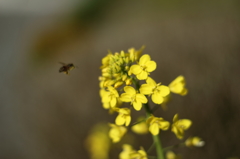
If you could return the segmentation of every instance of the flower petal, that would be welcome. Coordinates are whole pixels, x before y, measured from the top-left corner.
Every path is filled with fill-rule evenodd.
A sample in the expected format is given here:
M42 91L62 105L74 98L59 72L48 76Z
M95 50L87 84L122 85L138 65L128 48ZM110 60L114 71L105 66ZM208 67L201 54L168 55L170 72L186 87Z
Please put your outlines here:
M131 116L126 116L125 122L125 126L128 126L130 124L131 120Z
M135 95L136 93L136 91L133 87L129 86L125 86L124 89L125 92L130 95Z
M152 101L156 104L160 104L163 103L164 99L160 94L161 93L157 93L157 92L151 95L153 96L151 97Z
M179 129L175 126L173 124L172 128L172 132L174 132L174 133L178 139L182 139L184 135L184 133L183 129Z
M127 94L128 93L125 93L121 94L121 98L120 96L121 101L126 102L131 102L131 95Z
M188 129L191 125L192 124L191 120L187 119L182 119L178 120L177 124L178 122L178 126L179 126L185 130Z
M140 90L140 93L143 94L148 95L153 93L153 87L152 89L151 85L147 84L142 84L139 90Z
M136 100L142 103L147 103L148 100L147 99L143 94L137 94L136 96Z
M138 65L132 65L130 68L131 71L130 72L136 75L140 73L142 70L142 68Z
M177 122L178 120L178 114L175 114L173 118L173 123Z
M148 75L149 74L145 71L140 72L138 75L137 73L137 77L139 80L143 80L147 79Z
M149 61L151 60L150 56L147 54L146 54L142 56L141 57L139 61L139 65L144 65Z
M153 120L155 118L152 114L146 121L147 124L150 124Z
M170 91L169 87L162 85L161 84L158 88L160 91L160 95L164 97L168 95L170 92Z
M134 103L133 101L133 105L134 109L138 111L141 110L142 107L142 103L139 101L135 101Z
M153 88L157 85L155 81L150 77L148 77L146 81L146 83L153 87Z
M124 119L122 115L118 115L115 120L116 125L123 125L125 122L125 117Z
M147 72L151 72L155 70L157 66L156 62L154 61L148 61L146 64L147 68L146 69Z
M109 96L109 94L105 94L102 98L102 102L105 103L109 103L111 99Z
M110 105L111 107L115 107L117 103L117 99L116 98L112 98L110 102Z
M152 123L154 124L150 125L149 130L153 135L158 135L159 133L159 127L157 123Z
M163 130L167 130L169 127L170 123L167 121L164 120L160 122L160 128Z

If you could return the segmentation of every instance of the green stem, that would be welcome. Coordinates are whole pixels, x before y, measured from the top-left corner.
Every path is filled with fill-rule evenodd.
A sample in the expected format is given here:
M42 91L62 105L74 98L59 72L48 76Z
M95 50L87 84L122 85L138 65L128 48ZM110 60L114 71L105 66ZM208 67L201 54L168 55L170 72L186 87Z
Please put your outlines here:
M152 135L154 143L156 147L157 157L157 159L163 159L165 158L164 155L161 143L159 136L160 135ZM152 113L148 105L148 103L147 103L143 105L145 106L144 107L146 111L147 117L149 117Z
M163 151L161 144L161 142L159 136L160 135L152 135L154 143L156 147L157 157L157 159L165 159ZM152 112L152 111L149 106L147 102L146 104L143 104L144 107L146 111L147 118L151 116ZM133 81L135 85L137 90L139 90L140 86L139 82L135 79L133 79Z

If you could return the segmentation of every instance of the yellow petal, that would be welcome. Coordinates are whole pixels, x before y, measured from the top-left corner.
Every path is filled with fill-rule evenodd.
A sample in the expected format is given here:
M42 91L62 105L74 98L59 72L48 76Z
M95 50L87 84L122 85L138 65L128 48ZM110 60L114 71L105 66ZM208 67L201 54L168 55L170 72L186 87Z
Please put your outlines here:
M149 124L152 122L155 117L152 115L147 119L146 123Z
M171 151L167 151L166 156L167 159L176 159L176 157L175 153Z
M103 108L105 109L109 109L110 107L110 103L103 103Z
M126 116L125 122L125 126L128 126L130 124L131 120L131 116Z
M189 128L190 127L192 123L191 120L187 119L181 119L179 120L178 121L178 126L179 126L183 129L185 130Z
M125 119L121 116L123 115L118 115L115 120L116 125L123 125L125 123Z
M126 102L131 102L131 98L132 96L126 93L121 94L121 98L120 96L121 101Z
M139 150L138 152L142 157L144 159L143 157L146 157L147 156L146 152L142 149L143 150Z
M160 95L164 97L168 95L170 92L170 91L169 87L162 85L161 84L158 88L160 91Z
M130 68L130 72L136 75L140 73L142 70L142 68L138 65L132 65Z
M136 94L136 90L132 87L130 86L126 86L125 85L124 90L127 94L134 95Z
M130 114L130 109L126 108L122 108L118 110L119 113L124 114Z
M152 98L151 96L152 101L156 104L161 104L164 100L164 98L159 94L161 93L156 93L152 94Z
M131 130L136 133L139 134L144 134L148 133L148 127L146 123L147 122L142 122L140 123L139 123L131 127Z
M134 102L133 101L133 106L135 110L139 111L142 107L142 103L138 101Z
M189 91L185 88L181 91L180 95L185 96L188 92Z
M117 99L116 98L112 98L110 102L110 106L113 107L115 107L117 102Z
M170 123L167 121L161 121L160 124L160 128L163 130L167 130L169 127Z
M148 77L146 81L147 84L149 84L149 86L153 87L153 88L157 85L155 81L150 77Z
M150 125L149 130L153 135L158 135L159 133L159 127L157 123L153 123L155 124Z
M154 61L148 61L146 64L147 68L146 69L147 72L151 72L155 70L157 66L156 62Z
M102 98L102 102L105 103L109 103L111 99L108 94L104 95Z
M141 71L139 74L138 73L136 77L140 80L144 80L147 79L148 75L149 74L145 71Z
M147 103L147 98L142 94L137 94L136 96L136 100L142 103Z
M187 93L187 89L185 87L186 84L184 76L178 76L176 79L169 84L169 89L170 87L171 92L182 95L186 95Z
M178 120L178 114L175 114L173 118L173 123L177 122Z
M150 56L147 54L144 55L140 58L139 63L141 65L145 65L146 63L147 62L151 60Z
M148 95L153 93L153 87L152 87L148 84L142 84L140 88L140 93L143 94Z
M184 133L183 129L179 129L178 127L174 126L172 126L172 133L173 131L178 139L182 139L184 135Z

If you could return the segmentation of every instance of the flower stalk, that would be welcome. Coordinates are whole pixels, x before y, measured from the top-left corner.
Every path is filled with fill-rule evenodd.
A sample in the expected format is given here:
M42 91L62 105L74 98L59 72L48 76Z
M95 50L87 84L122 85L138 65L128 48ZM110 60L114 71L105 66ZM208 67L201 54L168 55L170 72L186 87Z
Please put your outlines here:
M167 131L171 126L171 131L175 134L178 139L184 139L184 133L192 124L191 120L187 119L179 119L177 114L173 117L173 121L171 125L169 121L164 120L162 117L154 116L154 112L161 106L165 110L172 93L184 96L189 92L185 87L186 83L184 76L180 75L168 85L164 85L160 82L156 82L150 75L157 67L157 63L151 59L150 55L147 54L141 55L144 48L143 46L140 50L136 50L133 48L129 49L127 53L123 51L114 53L109 52L109 54L102 59L102 66L100 67L102 74L99 78L100 94L102 101L102 105L104 109L108 109L111 114L118 113L115 120L115 124L109 123L110 128L109 136L115 144L120 141L122 137L126 134L128 130L132 130L135 133L143 135L149 132L152 134L153 144L149 150L155 147L157 156L154 158L161 159L165 159L165 150L169 149L170 147L163 149L161 143L160 137L159 135L161 131ZM123 150L119 155L119 159L136 159L134 158L149 159L153 156L149 156L142 146L140 149L136 150L129 144L123 144ZM199 138L193 137L188 140L187 145L190 146L200 146L205 143ZM132 125L132 113L140 111L142 109L144 109L146 113L146 117L140 117ZM173 152L166 152L166 158L170 159L169 156L173 156ZM149 105L150 99L155 105L152 109ZM129 106L122 105L122 102L129 103ZM127 128L131 127L131 129Z
M152 135L155 147L156 147L157 159L164 159L164 155L161 143L159 136L160 135ZM152 111L149 106L147 102L145 105L144 103L144 110L145 108L147 118L149 118L151 116L152 112ZM138 81L137 83L135 79L134 82L135 86L136 85L137 90L139 90L140 86Z
M164 159L164 155L161 143L159 136L160 135L152 135L153 139L156 149L157 155L157 159ZM149 103L145 104L144 103L144 107L146 112L147 118L151 116L152 113L150 108L148 104Z

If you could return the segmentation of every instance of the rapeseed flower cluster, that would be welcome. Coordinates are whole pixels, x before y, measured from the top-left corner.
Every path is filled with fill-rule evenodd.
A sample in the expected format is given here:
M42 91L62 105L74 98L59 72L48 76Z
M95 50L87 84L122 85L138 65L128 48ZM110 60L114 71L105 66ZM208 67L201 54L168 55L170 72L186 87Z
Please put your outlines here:
M188 119L178 119L178 114L174 115L172 124L168 121L164 120L163 117L154 116L154 110L149 105L150 100L157 105L164 105L166 108L166 104L169 100L172 93L181 95L182 96L186 95L188 91L186 87L186 82L184 76L180 75L168 85L165 85L160 82L158 83L150 77L150 74L157 69L157 63L147 54L142 55L143 47L139 50L135 50L134 48L129 49L127 53L123 51L114 53L110 52L102 59L102 65L100 68L103 74L99 77L100 85L100 95L103 107L111 112L115 112L119 114L115 117L115 124L109 123L110 128L109 136L112 140L115 143L119 142L123 136L127 133L129 126L131 130L139 134L145 134L149 131L153 136L155 144L160 144L159 136L160 130L166 131L171 127L172 131L178 139L184 139L184 132L192 125L192 121ZM147 154L143 148L137 151L133 150L130 145L124 145L119 157L123 159L148 159ZM142 110L143 107L148 117L131 124L133 112ZM159 158L164 158L163 151L160 146L157 146L157 153ZM194 142L188 142L188 145L197 143L195 138ZM123 106L123 103L129 103L130 106Z

